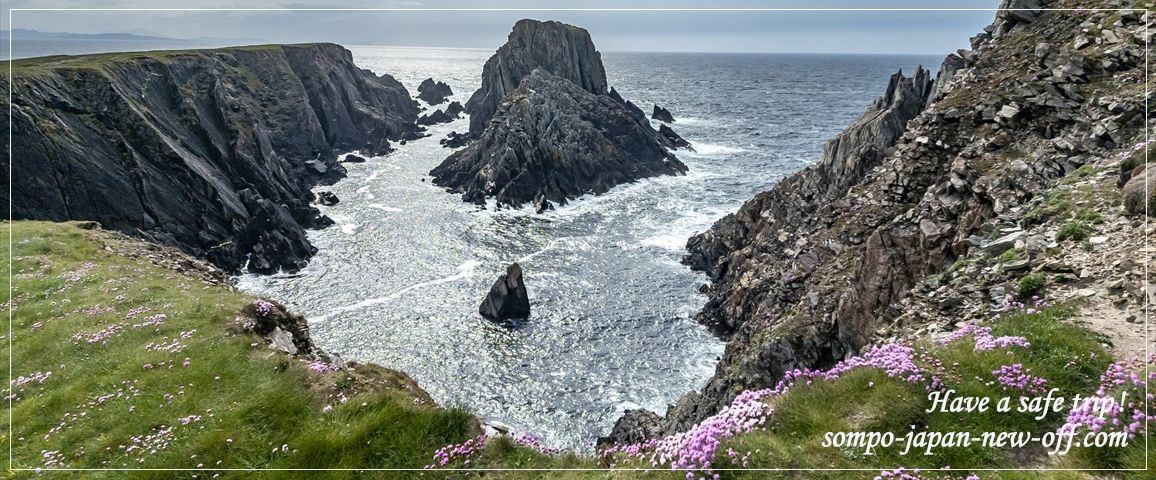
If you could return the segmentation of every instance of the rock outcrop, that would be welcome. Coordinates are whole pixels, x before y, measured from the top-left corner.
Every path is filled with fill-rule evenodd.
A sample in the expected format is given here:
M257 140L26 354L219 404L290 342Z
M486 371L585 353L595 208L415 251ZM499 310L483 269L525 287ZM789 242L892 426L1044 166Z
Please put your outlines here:
M1146 16L1056 11L1000 12L994 24L973 39L973 49L947 57L935 83L920 69L910 79L896 73L884 94L858 120L826 146L821 162L781 181L688 242L687 264L708 274L707 303L697 318L729 341L712 379L699 391L689 393L669 408L660 428L664 434L679 431L719 411L742 390L771 387L790 369L825 367L868 346L880 332L900 328L927 328L927 319L906 309L904 301L922 279L933 278L972 251L989 257L998 243L1043 252L1038 238L1021 233L1018 241L1003 238L1021 231L1013 222L1033 222L1028 209L1041 209L1042 197L1082 166L1119 164L1119 154L1144 147L1143 55ZM934 310L957 312L974 299L1005 298L1007 287L987 290L963 286L955 290L935 290ZM1053 266L1035 258L1001 265L992 275L1021 275ZM1147 200L1138 195L1132 203L1140 206ZM1008 1L1019 6L1038 3Z
M449 97L453 95L452 89L449 85L442 82L435 82L432 78L428 78L419 84L418 91L418 98L426 102L431 105L437 105L445 102Z
M653 109L650 118L661 121L661 122L670 123L674 122L675 120L672 114L666 109L661 107L656 104Z
M496 321L525 318L530 315L530 305L527 291L524 282L521 268L518 263L513 263L507 267L506 273L499 276L484 299L479 308L479 313L485 318Z
M11 126L15 135L3 161L13 158L12 204L14 219L95 220L110 228L185 250L235 274L244 268L261 273L300 269L314 252L303 231L315 224L319 211L310 205L313 184L333 182L345 172L337 161L337 152L359 150L373 155L389 152L389 141L413 129L418 107L400 82L356 67L348 50L330 43L22 59L13 64L13 76L3 75L0 86L13 89Z
M342 163L363 163L367 160L363 157L358 155L352 154L346 154L342 160Z
M516 23L507 41L484 65L481 88L472 95L465 105L465 110L470 116L470 135L480 136L506 95L518 88L523 78L539 68L572 82L588 92L597 95L607 94L606 74L600 56L586 30L559 22L524 19Z
M692 144L683 138L667 125L664 124L659 127L658 134L659 143L670 150L683 149L694 151Z
M642 177L683 173L687 168L660 145L655 131L647 124L630 113L626 106L607 95L596 95L563 78L539 69L521 80L521 85L509 94L483 134L465 148L453 154L431 172L435 184L461 194L464 201L480 203L493 196L502 205L517 206L534 201L539 196L558 204L587 193L601 194L617 185L630 182Z
M600 194L617 185L648 176L682 174L687 168L670 152L677 136L658 136L641 110L608 87L600 56L586 30L561 23L520 20L507 41L484 66L482 86L464 106L471 116L471 144L450 156L430 173L435 184L462 195L464 201L482 204L491 196L500 204L516 207L533 201L538 212L588 193ZM468 137L453 133L441 144L451 147L461 145Z

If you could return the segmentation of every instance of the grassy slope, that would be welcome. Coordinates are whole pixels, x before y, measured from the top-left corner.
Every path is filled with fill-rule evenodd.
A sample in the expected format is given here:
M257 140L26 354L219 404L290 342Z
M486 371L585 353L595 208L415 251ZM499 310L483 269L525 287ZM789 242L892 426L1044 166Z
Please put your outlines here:
M20 222L13 224L12 249L15 305L11 352L4 341L2 356L12 355L14 377L51 371L49 379L16 387L11 426L3 415L4 430L13 429L13 464L17 467L37 467L58 456L67 467L194 468L389 467L421 468L432 452L444 444L462 441L476 432L476 422L464 411L414 404L425 394L415 387L363 389L357 394L350 384L367 376L388 377L401 375L381 369L313 373L304 362L263 347L258 338L230 327L238 311L252 299L238 293L165 270L144 261L104 253L87 232L66 224ZM167 447L126 450L138 439L155 433L171 426ZM74 334L90 335L118 322L129 324L105 343L74 339ZM195 329L179 352L149 351L146 344L168 341ZM130 326L160 312L168 316L161 326L135 328ZM129 478L170 478L171 472L138 472ZM98 304L113 311L91 315L83 311ZM183 426L179 419L198 414L200 419ZM148 308L131 319L124 319L131 309ZM333 399L343 392L351 397L344 405ZM350 477L348 473L332 473L333 478ZM325 405L334 405L333 411L322 413Z

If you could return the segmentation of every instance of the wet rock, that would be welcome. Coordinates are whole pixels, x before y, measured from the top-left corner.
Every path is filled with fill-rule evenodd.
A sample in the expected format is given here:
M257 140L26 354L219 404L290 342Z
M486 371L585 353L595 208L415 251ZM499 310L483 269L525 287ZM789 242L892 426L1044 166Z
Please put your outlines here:
M668 126L664 124L658 128L658 137L660 144L671 150L684 149L691 151L695 151L691 143L684 139Z
M524 282L521 267L517 262L508 266L505 274L500 275L479 307L479 313L485 318L497 321L510 319L525 318L530 315L530 305L526 288Z
M431 105L437 105L445 102L449 96L453 95L452 89L446 84L442 82L436 82L431 78L427 78L420 83L418 89L418 98L426 102Z
M437 110L430 114L423 115L417 119L416 124L424 126L428 126L443 123L449 123L456 119L456 116L451 115L443 110Z
M534 209L536 213L540 214L550 210L554 210L554 205L546 198L544 194L539 194L539 196L535 198L534 203Z
M464 112L464 108L460 102L454 101L449 104L445 109L445 113L450 116L456 119Z
M343 158L342 163L363 163L367 160L365 158L358 155L352 154L348 154Z
M321 191L317 193L317 203L326 206L331 206L335 205L340 202L340 200L335 193L328 191Z
M327 215L319 215L314 221L312 227L313 228L318 230L327 228L335 224L335 221Z
M462 134L455 131L451 131L446 138L440 140L439 143L446 148L459 148L468 144L472 137L468 133Z
M655 104L650 118L661 121L661 122L670 123L674 122L675 120L671 113L666 109Z

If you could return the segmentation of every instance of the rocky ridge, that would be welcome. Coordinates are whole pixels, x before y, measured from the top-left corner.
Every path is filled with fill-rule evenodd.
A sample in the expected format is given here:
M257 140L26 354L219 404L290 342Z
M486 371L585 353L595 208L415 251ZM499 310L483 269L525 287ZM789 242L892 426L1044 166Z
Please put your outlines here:
M1025 295L1018 287L1042 277L1044 298L1100 297L1091 307L1135 312L1150 287L1135 289L1127 285L1142 279L1127 260L1142 261L1152 254L1137 255L1135 247L1102 238L1134 238L1142 233L1114 202L1098 206L1112 210L1095 225L1084 241L1070 242L1079 209L1044 220L1028 215L1068 189L1093 192L1080 202L1108 202L1114 197L1101 192L1105 178L1130 177L1144 137L1143 49L1148 18L1141 12L1091 12L1001 11L993 24L972 40L972 48L947 57L935 82L920 70L911 78L894 75L886 92L859 120L826 146L822 161L748 201L740 210L689 241L686 263L709 275L708 302L697 318L730 340L714 376L701 391L691 392L670 408L658 429L665 434L683 430L730 403L739 391L772 386L788 369L824 367L881 339L946 330L976 318L984 308ZM619 435L639 435L630 425L650 425L649 415L635 413L620 420ZM1121 252L1123 258L1098 259L1076 246L1087 244ZM977 263L973 256L992 257L991 249L1020 250L997 263ZM1043 8L1034 2L1006 1L1002 8ZM1055 2L1046 8L1076 7L1068 2ZM962 274L944 277L953 267Z
M261 273L297 270L316 252L305 236L305 228L320 226L310 187L341 179L345 170L336 160L338 152L356 150L378 155L390 151L389 141L413 131L418 109L403 86L389 75L378 76L354 66L350 52L335 44L304 44L36 58L13 61L14 78L4 74L0 82L13 89L11 126L14 132L13 151L13 214L15 219L87 220L158 243L175 246L233 273L245 270Z

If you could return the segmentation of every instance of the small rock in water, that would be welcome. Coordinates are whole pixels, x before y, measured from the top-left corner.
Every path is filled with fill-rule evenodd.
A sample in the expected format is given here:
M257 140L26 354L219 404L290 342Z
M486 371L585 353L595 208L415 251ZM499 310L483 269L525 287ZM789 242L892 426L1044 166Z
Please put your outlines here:
M317 193L317 203L322 205L329 206L335 205L341 201L333 192L327 191L322 191Z
M479 313L488 319L497 321L518 318L527 318L530 313L530 306L527 292L524 282L521 268L518 263L513 263L507 267L506 273L498 277L488 294L479 307Z
M342 161L344 163L363 163L367 160L365 158L358 155L352 154L347 154Z

